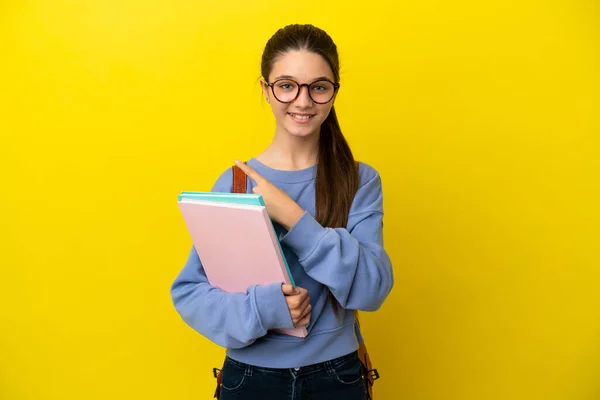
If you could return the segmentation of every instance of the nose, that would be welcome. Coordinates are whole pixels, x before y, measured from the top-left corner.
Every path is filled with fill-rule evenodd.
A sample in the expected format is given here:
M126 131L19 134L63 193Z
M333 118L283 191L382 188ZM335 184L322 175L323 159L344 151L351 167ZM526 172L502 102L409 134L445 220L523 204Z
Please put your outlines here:
M299 106L304 107L308 107L312 106L313 102L309 95L309 86L307 85L301 85L299 88L299 92L297 97L294 102Z

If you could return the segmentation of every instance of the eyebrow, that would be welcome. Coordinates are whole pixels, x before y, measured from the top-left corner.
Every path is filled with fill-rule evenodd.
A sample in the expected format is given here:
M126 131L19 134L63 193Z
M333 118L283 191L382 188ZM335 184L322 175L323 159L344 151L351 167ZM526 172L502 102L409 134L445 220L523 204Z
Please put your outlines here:
M314 82L318 81L323 80L333 81L334 80L330 78L325 76L321 76L314 79L310 82ZM288 75L281 75L277 77L273 80L286 79L296 79L295 77Z

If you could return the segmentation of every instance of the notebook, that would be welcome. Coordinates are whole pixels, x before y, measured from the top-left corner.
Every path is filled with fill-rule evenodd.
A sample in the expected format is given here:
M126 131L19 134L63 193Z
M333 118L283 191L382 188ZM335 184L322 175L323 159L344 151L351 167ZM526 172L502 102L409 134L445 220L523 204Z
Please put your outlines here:
M181 212L210 284L228 292L246 292L248 287L257 284L270 284L276 282L281 282L295 286L294 282L272 223L261 196L252 194L182 192L178 197L178 206ZM277 332L304 338L308 330L303 327L291 329L278 329Z
M236 204L243 204L260 206L264 207L265 205L261 195L257 194L243 194L224 192L199 192L183 191L178 197L179 201L186 200L195 200L217 202L222 202ZM278 239L275 239L280 252L292 285L296 286L280 243ZM274 227L270 218L271 226L274 232Z

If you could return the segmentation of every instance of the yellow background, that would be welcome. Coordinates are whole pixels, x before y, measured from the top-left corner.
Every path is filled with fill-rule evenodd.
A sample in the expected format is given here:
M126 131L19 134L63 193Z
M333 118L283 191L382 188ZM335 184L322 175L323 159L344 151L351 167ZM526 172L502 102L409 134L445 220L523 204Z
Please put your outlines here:
M396 286L381 311L363 315L364 332L374 360L383 377L375 386L377 399L437 400L592 400L600 398L599 118L600 6L594 0L447 1L291 2L158 0L34 1L3 0L0 4L0 213L0 398L9 400L152 399L210 399L215 388L210 369L220 364L224 352L183 324L171 304L169 286L185 261L191 243L176 205L176 194L183 190L206 190L235 159L253 156L267 145L273 132L272 116L258 89L260 55L265 42L277 28L293 22L311 22L329 31L339 46L342 65L342 87L337 105L341 124L358 158L378 168L384 181L386 244L394 263Z

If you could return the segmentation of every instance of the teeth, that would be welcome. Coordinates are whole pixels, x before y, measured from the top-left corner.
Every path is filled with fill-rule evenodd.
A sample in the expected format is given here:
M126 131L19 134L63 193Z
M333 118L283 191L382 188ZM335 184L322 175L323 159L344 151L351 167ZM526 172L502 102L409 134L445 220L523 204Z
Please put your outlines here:
M303 115L289 114L292 115L294 118L302 120L306 120L312 118L312 116L310 115Z

